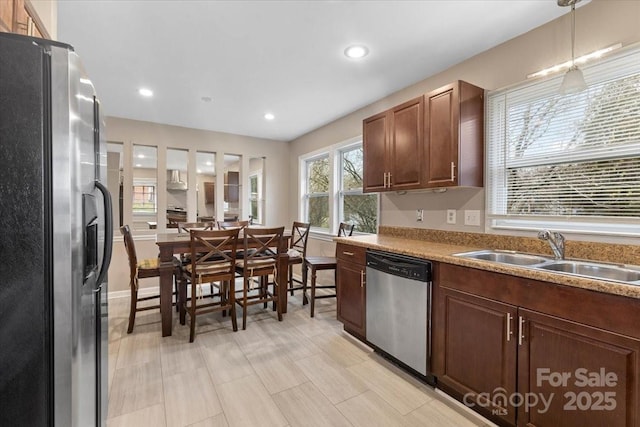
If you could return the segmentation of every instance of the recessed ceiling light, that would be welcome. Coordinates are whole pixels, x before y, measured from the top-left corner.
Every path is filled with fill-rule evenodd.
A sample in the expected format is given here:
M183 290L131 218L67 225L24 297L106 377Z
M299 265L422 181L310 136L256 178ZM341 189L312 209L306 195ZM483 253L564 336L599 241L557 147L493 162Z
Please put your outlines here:
M268 120L274 120L275 117L274 114L270 113L265 113L264 116L265 119Z
M369 51L367 47L363 45L353 45L348 47L347 47L344 52L345 56L352 59L359 59L364 57L368 55Z
M153 91L149 89L145 88L140 88L138 92L139 92L139 94L145 97L152 97L153 95Z

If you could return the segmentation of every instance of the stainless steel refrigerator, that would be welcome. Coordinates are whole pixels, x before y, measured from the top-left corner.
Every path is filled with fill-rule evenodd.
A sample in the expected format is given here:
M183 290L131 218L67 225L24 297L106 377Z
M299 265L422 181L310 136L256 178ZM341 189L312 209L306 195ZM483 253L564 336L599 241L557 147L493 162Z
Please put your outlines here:
M108 325L107 320L107 271L111 257L113 228L110 194L102 183L106 183L106 145L103 120L94 88L72 47L61 43L0 32L0 426L105 426L107 394Z

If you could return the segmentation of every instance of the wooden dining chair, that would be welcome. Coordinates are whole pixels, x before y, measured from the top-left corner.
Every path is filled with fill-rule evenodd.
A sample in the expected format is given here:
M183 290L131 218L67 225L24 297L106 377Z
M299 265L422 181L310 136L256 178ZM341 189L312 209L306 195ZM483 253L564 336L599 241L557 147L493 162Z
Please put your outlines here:
M189 233L190 230L213 230L215 225L213 221L202 221L198 222L177 222L178 233Z
M316 256L308 256L304 258L303 269L311 269L311 274L310 297L307 297L306 286L307 271L303 277L303 305L310 299L310 316L314 318L315 304L315 300L319 299L336 297L336 292L328 294L316 295L316 289L335 289L337 264L336 257ZM323 285L317 286L316 281L317 271L322 270L334 270L334 285ZM354 225L344 223L340 223L337 236L344 237L353 236Z
M299 264L303 264L306 255L307 244L310 227L310 223L306 223L294 221L292 227L289 249L288 272L288 290L293 297L295 290L303 290L303 285L307 279L306 275L307 271L303 265L301 269L302 280L295 279L293 276L293 266ZM306 298L303 292L303 304L306 304ZM298 283L300 286L294 286L294 282Z
M180 294L185 296L181 305L181 322L187 313L190 318L190 342L194 342L195 334L196 315L219 311L229 311L232 323L233 330L237 332L237 325L235 301L235 279L236 257L239 229L230 229L228 230L190 230L190 263L183 267L183 279L180 283L181 288ZM216 286L219 291L213 301L205 303L201 295L201 287L203 283L215 283L220 283ZM186 298L187 284L191 284L190 296Z
M138 302L155 299L159 299L160 294L158 289L158 293L150 296L138 297L139 285L139 279L159 277L160 275L158 258L150 259L145 259L138 261L134 242L129 225L125 225L120 228L123 238L125 247L128 257L130 269L130 312L127 333L132 333L134 327L136 314L137 312L155 309L159 309L159 303L154 305L138 307ZM180 260L173 258L174 270L174 295L177 295L177 279L180 275Z
M248 226L249 226L249 221L218 221L217 224L218 228L221 229L238 228L241 230Z
M246 227L243 231L243 248L246 255L244 259L237 260L235 269L242 274L243 280L242 298L238 297L235 302L243 308L243 317L242 330L246 329L247 310L249 306L262 303L266 309L268 302L272 302L276 308L278 320L282 321L282 310L279 301L280 291L286 292L287 284L278 284L277 263L279 253L284 251L283 242L284 227L268 228L258 228ZM259 278L257 292L252 292L251 286L254 282L253 277ZM269 278L272 274L273 278L273 290L269 292Z

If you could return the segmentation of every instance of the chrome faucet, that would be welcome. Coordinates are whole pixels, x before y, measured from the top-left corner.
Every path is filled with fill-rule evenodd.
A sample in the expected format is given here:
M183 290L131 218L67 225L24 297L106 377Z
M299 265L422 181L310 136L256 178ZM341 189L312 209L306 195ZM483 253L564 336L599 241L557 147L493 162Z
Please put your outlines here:
M564 249L565 239L563 235L557 232L551 232L545 229L546 230L541 230L538 234L539 239L548 241L549 245L550 245L555 257L555 259L560 260L564 259Z

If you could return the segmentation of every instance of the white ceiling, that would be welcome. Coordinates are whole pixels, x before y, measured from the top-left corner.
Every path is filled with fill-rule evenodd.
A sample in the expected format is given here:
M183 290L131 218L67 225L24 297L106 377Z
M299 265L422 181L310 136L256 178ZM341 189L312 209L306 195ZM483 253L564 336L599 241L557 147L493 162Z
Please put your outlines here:
M379 99L560 16L569 10L557 6L556 0L320 1L152 1L58 0L58 39L75 47L96 87L106 115L281 140L291 140ZM347 59L342 52L352 43L365 43L371 54L359 61ZM151 88L155 94L153 98L143 98L137 93L140 87ZM276 115L275 121L267 121L262 117L268 111ZM212 102L202 102L201 97L212 97Z

